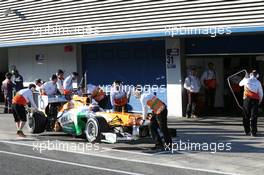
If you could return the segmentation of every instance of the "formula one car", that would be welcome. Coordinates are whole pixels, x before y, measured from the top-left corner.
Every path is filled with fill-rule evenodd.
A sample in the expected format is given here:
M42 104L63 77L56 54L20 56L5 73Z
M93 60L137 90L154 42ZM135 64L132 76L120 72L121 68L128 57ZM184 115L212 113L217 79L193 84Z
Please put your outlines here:
M97 142L104 141L114 143L118 140L129 140L136 139L140 137L144 137L149 135L148 128L147 126L140 126L141 115L136 113L108 112L104 111L95 105L91 105L89 101L88 97L82 97L74 95L71 100L67 100L61 96L57 97L50 97L37 95L37 99L39 108L39 111L32 113L28 113L28 126L31 133L41 133L45 131L48 117L46 113L46 107L50 104L55 103L60 104L58 113L56 121L54 128L55 131L61 130L66 133L77 136L83 136L90 142Z

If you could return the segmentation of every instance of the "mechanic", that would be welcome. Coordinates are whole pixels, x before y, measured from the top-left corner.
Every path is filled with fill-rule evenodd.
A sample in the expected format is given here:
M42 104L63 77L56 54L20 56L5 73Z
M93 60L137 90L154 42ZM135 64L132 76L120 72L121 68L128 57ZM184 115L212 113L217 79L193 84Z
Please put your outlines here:
M50 81L47 82L42 85L41 90L41 95L46 95L50 97L54 97L54 96L59 94L57 87L57 81L58 79L56 75L54 74L53 74ZM51 131L54 127L56 120L58 112L58 105L59 107L60 103L50 103L45 110L46 113L48 117L48 121L46 130L49 131Z
M154 95L149 92L143 92L143 90L141 86L137 86L134 92L135 97L140 100L142 107L142 111L143 119L141 125L142 123L143 126L146 121L148 114L148 109L152 109L152 115L150 118L150 125L149 123L152 138L155 142L155 146L156 147L150 148L154 150L163 149L165 145L163 145L162 139L159 133L159 128L163 135L165 143L168 147L172 145L172 141L167 124L167 108L165 104L158 98Z
M63 94L64 94L63 84L64 78L64 71L60 69L59 69L56 74L58 78L57 85L57 87L60 93Z
M36 87L34 84L30 84L28 88L24 89L21 90L17 92L12 101L12 106L14 119L16 124L17 131L17 135L20 137L25 137L23 131L22 131L26 121L27 121L26 111L25 106L29 103L30 103L32 111L33 112L37 110L37 107L34 101L33 96L33 92L34 92Z
M55 74L53 74L50 80L50 81L47 82L42 85L40 89L41 90L41 94L43 95L54 96L59 93L56 92L58 92L57 85L58 78L57 77Z
M127 112L127 105L129 100L128 95L125 91L125 90L121 82L122 81L116 80L113 83L110 94L111 105L112 105L115 112Z
M77 77L80 75L76 72L72 72L70 76L69 74L68 78L67 76L63 83L64 95L68 95L73 93L74 92L73 87L73 81L77 80Z
M196 110L199 94L200 88L201 86L199 78L198 80L197 72L196 68L192 68L188 77L187 76L184 83L184 87L187 91L188 103L186 109L186 117L188 118L192 117L194 118L198 118L197 114L197 110Z
M95 112L104 111L104 109L100 107L98 103L95 101L94 102L92 98L88 98L87 100L87 104L89 111Z
M40 93L41 86L44 84L42 80L40 79L36 79L35 82L36 87L36 91Z
M258 107L262 100L263 96L263 91L262 86L259 80L256 79L260 76L259 75L256 70L254 70L250 73L249 78L247 74L241 81L240 80L239 86L244 86L244 95L243 99L244 99L243 103L244 113L243 120L244 130L246 135L250 135L250 132L253 137L257 136L257 124L258 116L257 118L258 112Z
M108 103L108 98L105 92L98 86L96 86L92 84L88 84L87 87L87 93L90 94L91 94L91 98L95 100L101 108L105 109Z
M15 85L16 92L17 92L22 89L24 88L23 83L23 79L22 75L19 74L18 70L14 69L16 70L12 70L12 74L14 75L13 82Z
M5 75L6 79L2 82L2 86L1 88L3 92L4 96L4 100L5 104L4 113L12 113L11 107L12 103L13 91L15 86L11 80L12 74L9 72L8 71Z
M205 100L206 106L208 110L208 114L211 114L209 113L213 112L215 100L216 89L218 85L218 79L216 71L214 68L214 64L212 63L208 63L208 69L204 71L201 77L201 85L204 87L205 91Z

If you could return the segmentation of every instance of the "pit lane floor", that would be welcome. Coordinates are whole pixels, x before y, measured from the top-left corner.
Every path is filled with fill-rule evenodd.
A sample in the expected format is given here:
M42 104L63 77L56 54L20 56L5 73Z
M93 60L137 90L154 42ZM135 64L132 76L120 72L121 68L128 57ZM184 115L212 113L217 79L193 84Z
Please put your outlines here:
M45 133L37 135L32 135L26 132L24 132L28 135L26 139L17 138L15 134L15 128L12 115L8 114L0 114L0 166L1 170L0 174L70 174L170 174L263 174L264 170L263 161L264 163L264 122L263 118L259 118L259 132L260 136L255 138L243 135L240 118L217 117L210 117L195 119L190 119L180 118L170 121L170 127L178 128L178 136L174 142L174 151L153 152L148 150L153 145L150 139L145 139L138 141L124 142L113 144L102 143L98 145L92 145L79 138L72 137L63 133ZM202 150L187 149L188 145L192 143L199 143L205 145ZM214 149L216 144L220 145L219 149ZM181 144L183 150L179 150Z

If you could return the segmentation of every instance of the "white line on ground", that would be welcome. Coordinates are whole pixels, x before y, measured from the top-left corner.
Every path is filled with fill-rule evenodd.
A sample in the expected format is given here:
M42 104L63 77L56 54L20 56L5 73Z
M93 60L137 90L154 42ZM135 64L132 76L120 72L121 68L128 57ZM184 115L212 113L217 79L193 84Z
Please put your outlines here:
M152 154L146 153L137 152L133 151L120 150L109 148L102 148L106 151L100 151L103 152L112 151L119 152L128 153L132 154L130 153L135 154L148 156L152 156Z
M125 171L112 169L106 168L95 166L88 165L84 164L80 164L72 162L64 161L53 159L46 158L33 156L32 155L22 154L13 152L1 151L0 149L0 153L5 154L12 155L16 156L29 158L34 159L46 161L59 163L61 164L65 164L75 166L81 167L94 169L104 171L106 171L118 173L132 175L144 175L142 174L136 173Z
M152 162L148 161L141 160L130 158L132 157L127 158L123 157L116 157L108 155L103 155L94 153L82 152L69 151L61 150L54 150L57 151L72 153L79 154L93 156L97 157L106 158L118 160L127 161L131 162L147 164L152 165L162 166L176 168L188 170L205 172L218 174L227 175L234 175L234 173L229 173L215 170L211 170L199 168L194 168L177 165L173 164L157 163ZM18 145L32 147L34 148L35 146L28 144L15 142L9 141L0 141L0 143L4 143ZM134 153L132 152L131 154L133 155Z

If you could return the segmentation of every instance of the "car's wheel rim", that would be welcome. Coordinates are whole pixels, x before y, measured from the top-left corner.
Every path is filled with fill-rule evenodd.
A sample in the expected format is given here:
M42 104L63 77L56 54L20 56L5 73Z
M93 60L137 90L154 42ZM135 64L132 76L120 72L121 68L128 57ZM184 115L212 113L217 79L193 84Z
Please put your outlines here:
M35 126L34 117L29 117L28 120L28 124L29 128L33 129Z
M89 122L87 125L87 131L86 129L87 139L92 142L93 141L96 139L97 135L97 129L96 125L92 122Z

